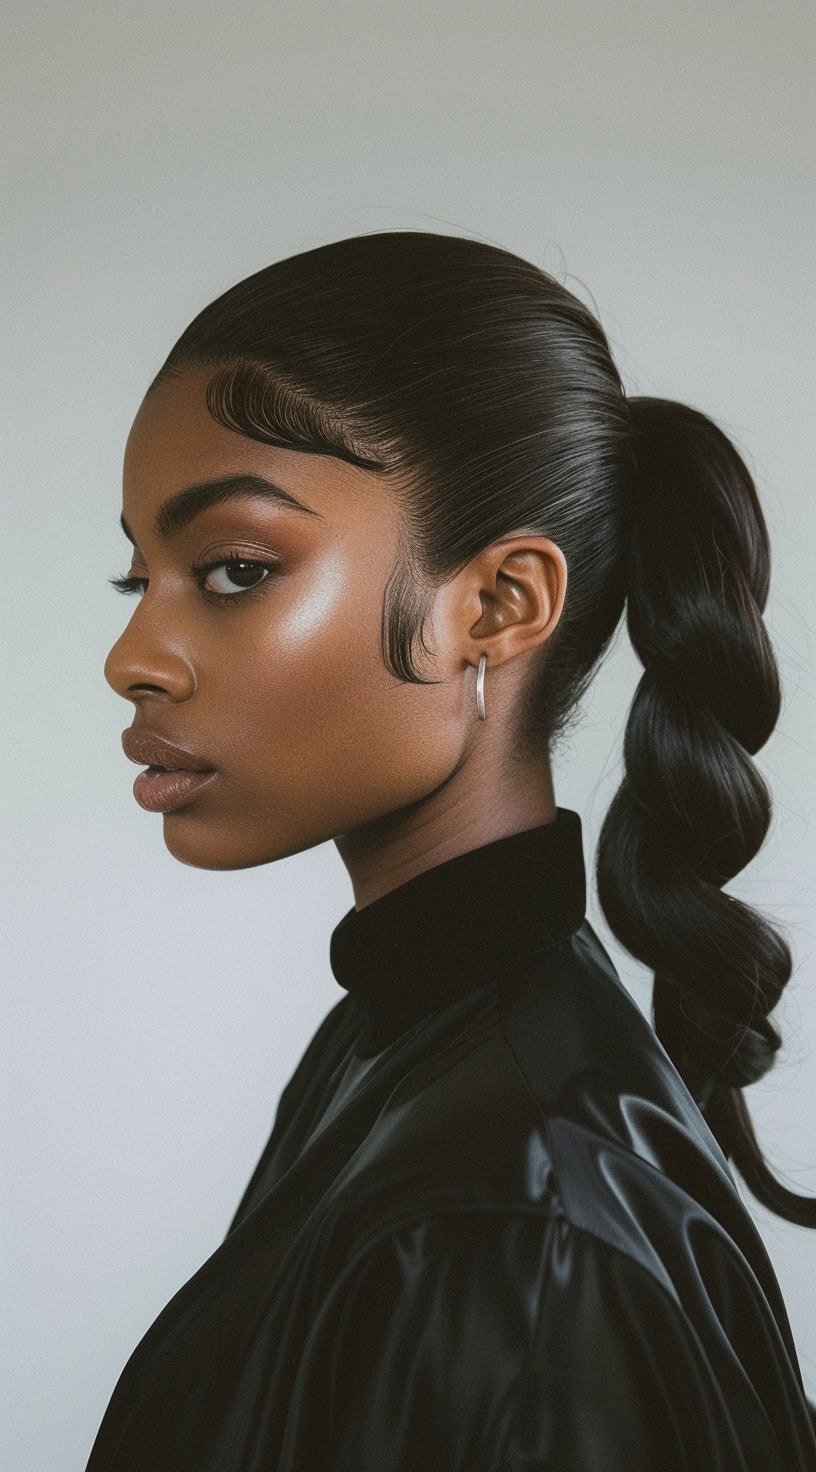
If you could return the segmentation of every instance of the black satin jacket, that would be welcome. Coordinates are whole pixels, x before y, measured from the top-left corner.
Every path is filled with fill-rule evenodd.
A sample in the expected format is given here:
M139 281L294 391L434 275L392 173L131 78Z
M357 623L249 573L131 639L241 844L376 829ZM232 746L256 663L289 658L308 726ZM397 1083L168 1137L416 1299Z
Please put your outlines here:
M331 936L331 970L344 993L317 1030L280 1098L272 1132L225 1239L161 1312L125 1365L97 1434L86 1472L644 1472L816 1472L816 1445L789 1322L769 1256L701 1113L585 917L586 890L580 817L560 806L555 821L484 845L438 865L341 919Z

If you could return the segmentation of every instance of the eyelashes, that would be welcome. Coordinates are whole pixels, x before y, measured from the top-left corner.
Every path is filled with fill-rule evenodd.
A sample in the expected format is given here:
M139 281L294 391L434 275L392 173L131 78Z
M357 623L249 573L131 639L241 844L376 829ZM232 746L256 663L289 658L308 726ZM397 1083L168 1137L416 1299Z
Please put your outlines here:
M254 561L230 552L218 559L202 564L191 564L190 573L195 579L203 597L208 601L216 603L234 603L252 595L266 585L277 571L277 564ZM207 589L203 586L211 571L221 567L231 567L263 572L268 574L258 582L249 586L242 592L220 593ZM109 583L118 591L125 594L134 594L145 590L148 582L148 578L130 575L125 577L109 578Z

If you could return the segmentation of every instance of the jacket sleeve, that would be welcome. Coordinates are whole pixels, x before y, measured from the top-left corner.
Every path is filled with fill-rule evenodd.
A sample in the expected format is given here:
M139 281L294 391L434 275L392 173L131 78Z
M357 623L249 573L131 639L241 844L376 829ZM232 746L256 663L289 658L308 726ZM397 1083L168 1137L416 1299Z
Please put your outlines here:
M706 1347L671 1291L629 1255L561 1218L479 1211L435 1218L394 1231L368 1254L350 1289L333 1355L329 1443L331 1472L546 1472L757 1472L809 1472L816 1464L805 1442L779 1440L761 1398L727 1344L714 1337ZM767 1354L779 1353L770 1340Z

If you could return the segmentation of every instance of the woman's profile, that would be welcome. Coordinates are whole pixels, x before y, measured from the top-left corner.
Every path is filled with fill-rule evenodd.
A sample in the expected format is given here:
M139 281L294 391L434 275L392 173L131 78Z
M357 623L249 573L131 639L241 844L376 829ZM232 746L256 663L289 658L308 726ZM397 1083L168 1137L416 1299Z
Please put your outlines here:
M743 1091L771 1068L782 1038L770 1017L793 970L789 946L768 920L722 889L760 850L771 820L771 795L754 761L780 715L780 678L762 613L769 593L770 541L753 479L734 445L706 414L676 401L626 395L601 323L577 297L536 265L492 244L429 232L383 231L339 240L270 265L225 291L184 330L139 405L125 448L122 519L134 560L117 587L142 594L105 664L105 679L134 709L123 750L142 767L134 795L163 819L164 843L179 862L207 869L248 869L334 840L352 883L355 904L335 923L327 960L340 992L281 1092L273 1129L223 1242L164 1308L125 1364L93 1444L87 1472L806 1472L816 1472L816 1434L780 1285L735 1179L784 1220L816 1227L816 1202L778 1183L756 1140ZM642 669L624 736L624 778L605 818L592 871L609 929L654 974L653 1026L628 993L586 915L587 876L580 815L556 802L550 763L624 615Z

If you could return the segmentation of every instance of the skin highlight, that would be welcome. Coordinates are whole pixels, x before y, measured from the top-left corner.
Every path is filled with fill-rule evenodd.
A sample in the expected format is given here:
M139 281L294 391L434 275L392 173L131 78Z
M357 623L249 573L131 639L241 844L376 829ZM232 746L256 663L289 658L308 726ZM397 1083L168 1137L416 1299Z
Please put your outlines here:
M210 418L203 396L210 370L189 370L150 393L137 412L125 447L122 511L136 541L129 573L148 581L129 622L107 656L103 672L112 689L135 705L134 725L178 742L219 771L206 791L163 817L165 844L179 862L208 869L247 869L333 840L347 869L358 909L431 866L497 838L556 818L549 759L510 760L517 704L540 648L557 626L566 594L567 570L563 552L549 539L525 532L493 542L433 594L420 673L443 683L427 686L401 682L383 664L380 642L383 593L404 530L403 511L382 476L333 457L276 448L231 431ZM154 518L163 501L193 483L240 472L268 476L319 514L312 516L256 499L210 507L166 545L153 535ZM189 567L222 556L226 564L208 573L205 586L213 592L243 592L230 604L206 599ZM484 651L487 720L478 720L475 697L476 670ZM275 564L260 570L237 581L236 560Z

